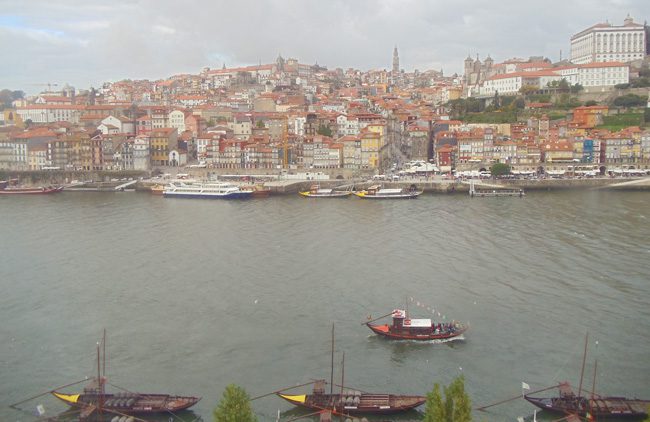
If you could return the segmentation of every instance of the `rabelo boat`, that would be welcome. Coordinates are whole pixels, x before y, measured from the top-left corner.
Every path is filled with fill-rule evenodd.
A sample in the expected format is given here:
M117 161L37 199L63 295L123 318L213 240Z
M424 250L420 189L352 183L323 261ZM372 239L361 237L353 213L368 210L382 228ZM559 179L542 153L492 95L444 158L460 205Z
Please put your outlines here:
M578 416L589 420L612 419L640 419L648 416L650 405L650 400L612 396L603 396L595 393L597 366L597 360L594 366L593 386L589 396L583 395L587 390L583 388L584 370L587 352L588 334L585 339L584 351L581 375L577 395L572 389L569 383L565 381L557 385L560 395L552 397L538 397L532 395L551 388L547 388L523 395L525 399L539 408L551 412Z
M190 408L199 401L201 397L161 394L141 393L126 391L122 391L115 393L107 393L105 389L107 382L106 378L102 372L105 372L105 358L103 365L104 370L100 370L100 348L98 343L97 350L97 376L85 387L81 393L66 393L55 390L51 391L52 395L72 407L79 408L82 416L87 417L91 415L104 413L118 415L146 415L160 413L173 413ZM105 351L105 336L103 342Z
M404 310L398 309L394 309L391 313L364 323L376 334L392 339L401 340L419 340L423 341L452 339L461 335L468 329L468 326L456 321L449 323L438 323L434 322L430 319L415 319L409 318ZM371 324L373 322L392 315L392 324Z
M412 395L377 394L365 393L355 390L347 389L340 393L325 393L325 380L319 380L315 382L312 394L293 395L277 393L280 397L294 405L317 411L322 410L327 410L342 414L357 415L390 414L404 412L415 408L425 403L427 397Z
M289 387L269 394L275 394L294 405L320 412L330 412L334 414L343 416L352 415L373 415L392 414L404 412L414 409L426 402L426 397L417 395L398 395L387 393L371 393L359 391L345 386L344 372L345 353L343 353L343 362L341 368L341 379L340 384L334 384L334 326L332 326L332 355L330 387L329 394L325 389L327 382L322 379L303 385L314 384L312 394L287 394L286 392L297 387ZM334 385L341 388L334 392Z

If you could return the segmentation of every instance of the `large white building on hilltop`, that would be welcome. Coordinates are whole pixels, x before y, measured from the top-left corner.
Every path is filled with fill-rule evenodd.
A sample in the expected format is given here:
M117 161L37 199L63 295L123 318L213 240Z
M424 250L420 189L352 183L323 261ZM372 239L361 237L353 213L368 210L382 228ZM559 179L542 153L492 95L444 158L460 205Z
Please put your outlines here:
M647 37L646 26L634 22L632 18L628 15L622 26L615 26L609 23L600 23L571 36L571 54L570 61L575 64L583 64L595 62L606 62L610 61L627 62L644 59L647 51Z

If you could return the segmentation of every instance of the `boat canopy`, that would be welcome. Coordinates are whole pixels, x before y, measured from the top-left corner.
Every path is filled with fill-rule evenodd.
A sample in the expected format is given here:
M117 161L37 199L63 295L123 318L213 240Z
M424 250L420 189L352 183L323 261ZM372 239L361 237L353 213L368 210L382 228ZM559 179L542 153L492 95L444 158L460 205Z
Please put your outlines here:
M431 319L406 319L404 322L404 326L406 327L423 328L427 328L431 327Z
M405 318L405 311L400 309L395 309L394 311L393 309L392 317L395 318L401 318L401 319Z

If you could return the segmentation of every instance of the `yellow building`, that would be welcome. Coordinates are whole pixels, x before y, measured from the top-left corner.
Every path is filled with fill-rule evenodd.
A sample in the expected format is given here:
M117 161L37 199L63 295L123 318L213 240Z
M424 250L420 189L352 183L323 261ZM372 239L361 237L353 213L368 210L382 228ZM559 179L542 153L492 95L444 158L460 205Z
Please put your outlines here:
M385 137L386 129L386 125L383 123L371 123L366 126L367 130L371 132L376 133L379 135L379 148L382 148L385 144L386 140Z
M157 129L153 129L150 134L150 157L152 165L168 165L170 151L178 149L178 134L176 128L159 128Z
M379 133L370 131L365 131L360 135L361 141L361 168L367 168L374 169L378 167L379 157L379 152L381 145L381 136Z
M47 144L41 144L29 148L28 153L28 162L29 170L40 170L47 165Z
M4 123L4 125L13 125L22 128L25 126L20 115L16 113L16 109L6 109L2 111Z

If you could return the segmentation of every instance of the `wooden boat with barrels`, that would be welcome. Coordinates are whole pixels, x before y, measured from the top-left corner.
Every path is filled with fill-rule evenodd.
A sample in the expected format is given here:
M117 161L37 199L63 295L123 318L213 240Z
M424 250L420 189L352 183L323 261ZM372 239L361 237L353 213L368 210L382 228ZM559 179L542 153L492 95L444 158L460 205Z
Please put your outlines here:
M456 321L450 323L434 322L430 319L415 319L409 318L404 310L398 309L394 309L391 313L364 323L376 334L392 339L401 340L419 340L423 341L434 340L444 340L458 337L464 333L468 328L468 326ZM372 324L372 322L392 315L392 324Z
M142 393L120 392L113 394L101 393L97 388L87 388L80 394L66 394L55 391L51 392L54 396L70 406L82 408L100 406L100 400L103 411L117 414L122 413L130 415L175 412L187 409L197 403L201 399L197 397L179 396L164 394L148 394Z
M488 408L518 399L523 395L524 399L542 410L566 416L557 421L564 420L585 420L589 421L606 419L627 420L646 418L650 412L650 400L612 396L604 396L595 392L598 362L595 361L594 368L593 383L590 391L583 387L583 383L588 341L588 334L585 339L584 351L580 381L577 394L573 391L569 382L565 381L553 386L544 388L494 403L476 409L483 411ZM560 394L554 396L539 396L540 393L551 390L557 388ZM522 390L529 390L530 386L522 381Z
M322 410L329 410L336 413L354 415L389 414L404 412L415 408L425 403L427 397L414 395L375 394L349 389L344 390L340 393L325 393L325 380L319 380L315 382L312 394L292 395L277 393L279 397L295 405L317 411Z
M605 396L595 393L597 366L599 362L595 361L592 391L588 398L581 393L588 391L583 386L584 371L587 352L588 340L589 336L587 334L585 341L581 375L577 394L573 392L568 382L563 382L558 385L559 395L554 397L541 397L533 396L534 392L523 395L525 399L541 409L551 412L578 416L593 420L612 418L619 419L635 419L647 417L650 406L650 400L635 399L616 396ZM549 388L537 392L548 390Z
M50 391L53 396L72 407L80 409L80 420L87 418L94 414L109 414L121 416L144 415L163 413L173 413L187 409L194 405L201 400L201 397L172 395L168 394L157 394L133 392L124 390L116 393L107 393L105 388L107 381L104 375L105 371L105 359L103 359L103 372L100 367L100 347L98 342L97 351L97 376L85 387L81 393L65 393L57 389ZM105 334L102 343L105 351Z
M359 391L345 385L344 371L345 353L343 353L340 384L334 384L334 329L332 325L332 355L330 387L328 393L325 388L327 383L323 378L303 385L302 386L313 384L313 390L311 394L288 394L287 392L301 386L290 387L257 397L261 398L271 394L275 394L292 404L319 412L330 412L338 416L359 415L373 415L392 414L404 412L414 409L426 402L426 397L418 395L399 395L388 393L371 393ZM334 391L334 385L341 388Z
M594 418L597 420L609 418L627 418L631 419L647 417L650 406L650 400L633 399L622 397L614 397L595 395L591 397L586 397L582 395L576 395L568 382L563 382L558 386L559 390L559 396L553 397L534 397L530 395L524 395L525 399L541 409L561 414L575 414L581 417Z

